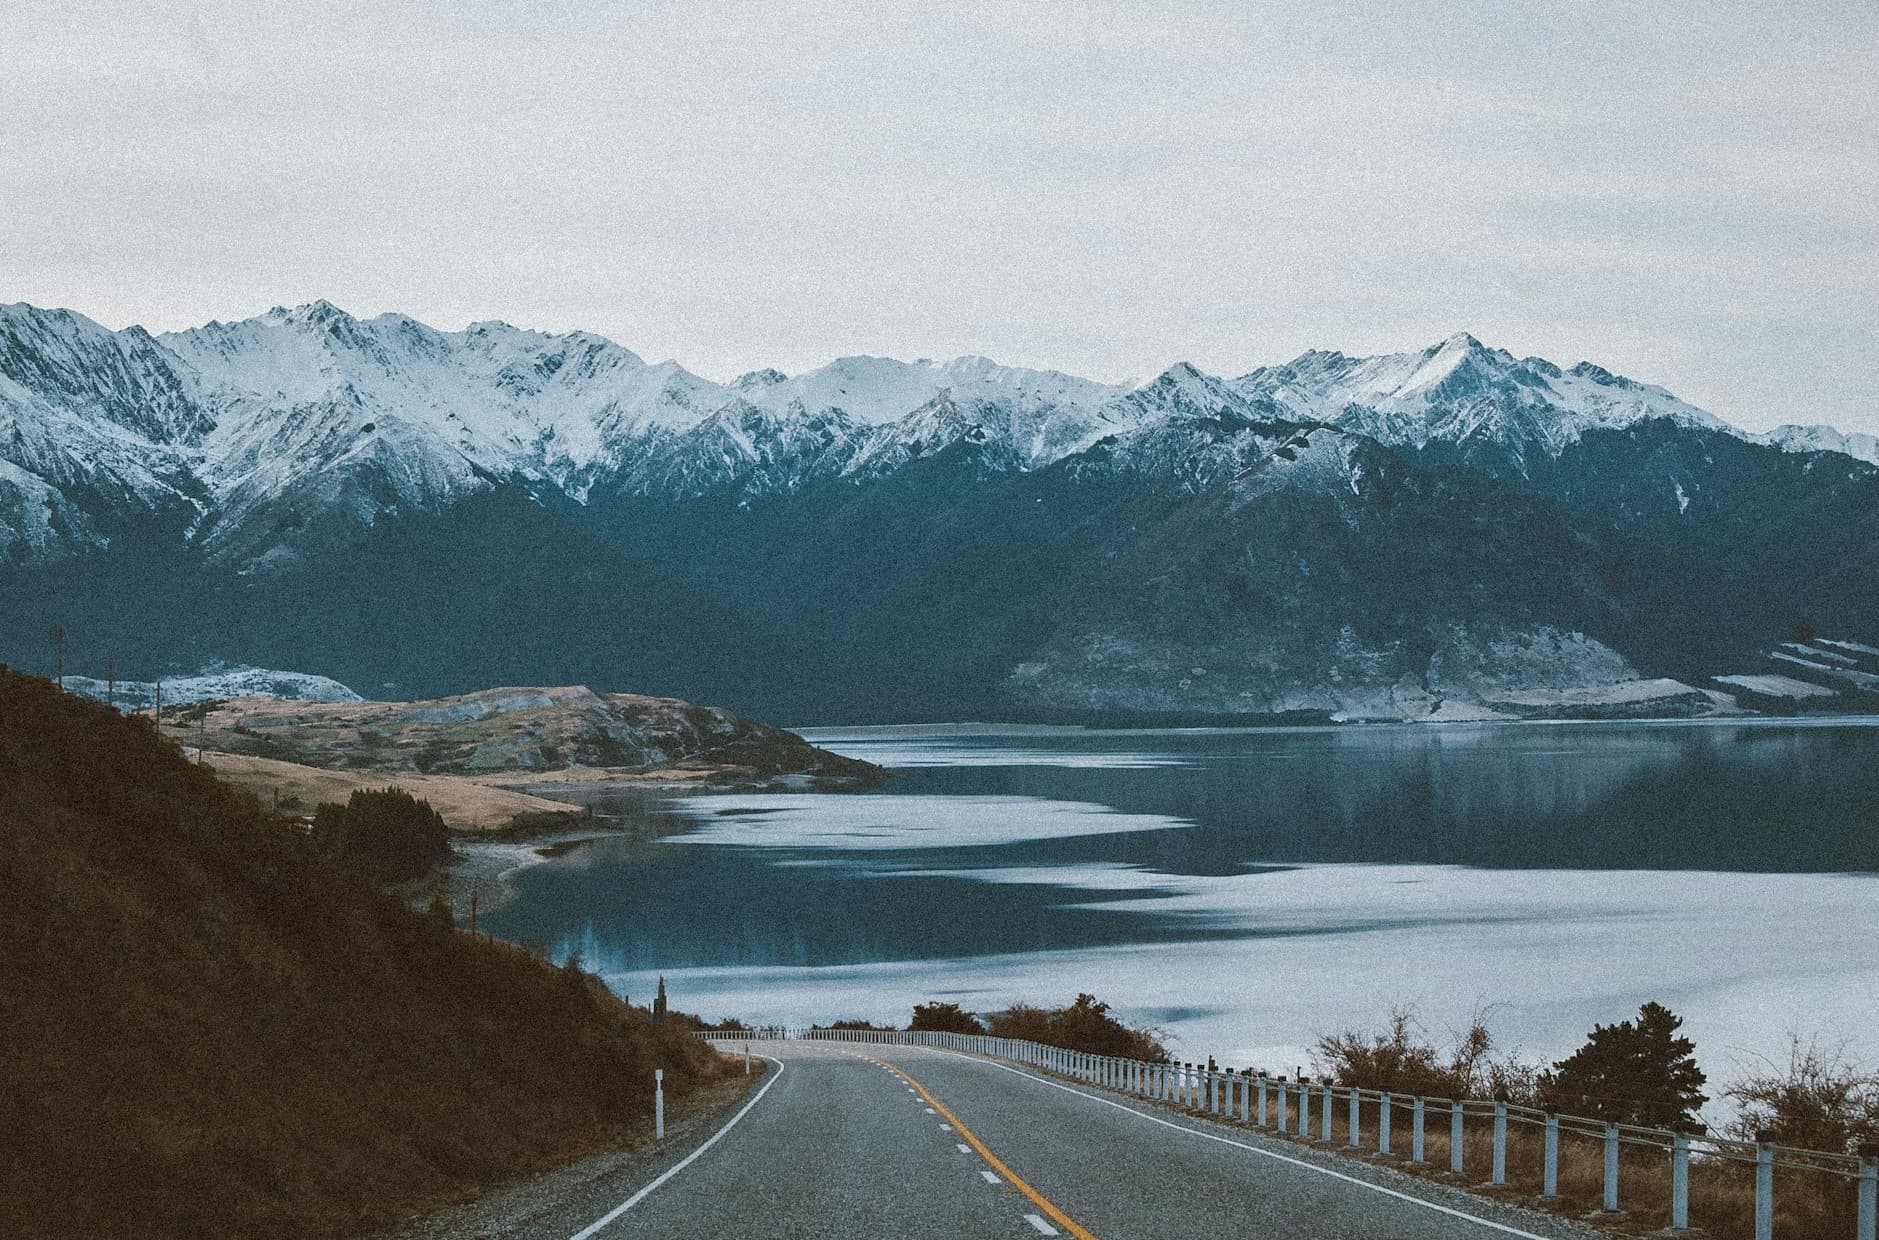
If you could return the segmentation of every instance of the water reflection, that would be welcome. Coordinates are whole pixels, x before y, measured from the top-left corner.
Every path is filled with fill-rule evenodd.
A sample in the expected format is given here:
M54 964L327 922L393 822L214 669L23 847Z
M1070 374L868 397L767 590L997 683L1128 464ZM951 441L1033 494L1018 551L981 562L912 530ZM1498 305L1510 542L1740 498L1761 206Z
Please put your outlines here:
M786 793L664 800L643 794L586 796L598 812L636 830L576 850L519 876L521 899L487 918L495 932L605 959L622 972L675 967L817 967L1239 937L1342 933L1349 918L1326 910L1318 921L1207 917L1190 902L1177 910L1157 876L1238 878L1283 866L1349 862L1456 865L1504 870L1585 869L1805 872L1879 871L1879 730L1860 726L1629 726L1538 728L1376 728L1246 732L1022 733L820 736L824 744L904 768L880 791L832 798ZM1371 893L1376 914L1387 922L1410 895L1400 883Z
M1153 841L1147 861L1180 872L1221 874L1243 861L1414 861L1510 868L1689 868L1803 872L1879 868L1879 729L1866 726L1747 723L1736 725L1599 725L1351 728L1253 732L1061 733L1041 745L1036 735L951 736L943 744L973 757L970 765L916 767L903 783L904 794L990 794L1060 798L1194 820L1201 832ZM920 764L932 760L936 738L905 741L877 733L853 740L827 733L822 743L893 765L911 750ZM1109 767L1094 759L1117 748L1128 753L1129 765ZM1041 764L1039 754L1072 754L1074 765ZM1139 756L1173 765L1135 766Z

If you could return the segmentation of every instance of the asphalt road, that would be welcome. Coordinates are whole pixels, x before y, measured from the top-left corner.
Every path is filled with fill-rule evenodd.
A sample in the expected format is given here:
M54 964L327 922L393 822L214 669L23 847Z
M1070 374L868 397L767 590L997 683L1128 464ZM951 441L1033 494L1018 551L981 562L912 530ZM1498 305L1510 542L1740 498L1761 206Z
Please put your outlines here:
M406 1233L413 1236L517 1236L609 1240L616 1237L767 1237L836 1240L858 1237L963 1238L1098 1237L1102 1240L1273 1237L1288 1240L1427 1240L1442 1237L1582 1239L1599 1234L1570 1222L1491 1202L1433 1183L989 1060L928 1049L824 1043L760 1043L755 1049L777 1060L760 1091L730 1120L670 1138L661 1157L550 1177L432 1219Z

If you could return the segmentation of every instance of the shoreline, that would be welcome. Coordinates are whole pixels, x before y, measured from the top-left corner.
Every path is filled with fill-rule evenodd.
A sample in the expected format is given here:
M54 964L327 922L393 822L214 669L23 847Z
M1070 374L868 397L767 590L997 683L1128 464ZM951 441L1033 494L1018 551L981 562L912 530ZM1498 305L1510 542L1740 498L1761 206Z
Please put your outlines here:
M643 834L643 824L621 815L596 815L586 803L539 792L532 798L554 805L568 821L559 823L545 820L490 829L451 829L452 859L410 885L415 899L439 892L463 918L468 916L470 895L476 895L478 913L504 908L515 899L514 876L592 842ZM673 780L658 779L659 772L620 772L618 777L594 778L604 772L577 769L548 775L569 774L572 778L532 780L520 785L490 782L486 786L510 791L523 787L569 794L632 791L662 799L740 791L813 792L848 792L878 782L836 777L797 775L726 779L718 772L700 772L697 778Z
M952 735L1069 736L1121 736L1172 733L1213 735L1276 734L1381 730L1394 728L1456 730L1468 728L1565 727L1827 727L1879 727L1879 712L1820 714L1735 714L1590 718L1537 718L1414 720L1366 720L1294 722L1125 722L1114 724L973 721L835 725L800 725L791 729L819 746L847 740L867 741Z

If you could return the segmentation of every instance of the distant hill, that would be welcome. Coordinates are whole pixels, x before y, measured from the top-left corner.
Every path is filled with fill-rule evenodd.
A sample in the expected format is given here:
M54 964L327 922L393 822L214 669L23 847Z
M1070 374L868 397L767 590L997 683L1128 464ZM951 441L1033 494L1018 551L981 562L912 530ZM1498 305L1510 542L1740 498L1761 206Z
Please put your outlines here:
M710 1052L623 1003L580 972L555 968L513 947L477 940L378 892L358 877L317 859L300 828L270 816L154 734L148 722L57 690L48 682L0 668L0 1218L0 1235L28 1237L338 1236L356 1234L502 1179L632 1135L647 1123L654 1065L681 1094L720 1071Z
M404 774L518 775L575 770L652 772L751 779L790 774L869 780L879 775L878 767L817 748L796 734L742 717L722 708L635 694L602 694L581 686L497 688L443 698L408 702L289 701L255 697L205 703L176 716L187 739L212 751L289 761L320 768Z

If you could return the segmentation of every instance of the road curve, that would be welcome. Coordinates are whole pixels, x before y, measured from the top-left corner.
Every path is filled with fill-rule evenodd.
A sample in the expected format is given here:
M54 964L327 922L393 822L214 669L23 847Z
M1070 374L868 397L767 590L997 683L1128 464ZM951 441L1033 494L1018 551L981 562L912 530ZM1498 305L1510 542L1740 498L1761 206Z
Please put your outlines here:
M663 1165L641 1162L512 1200L495 1193L489 1201L407 1234L456 1237L519 1236L570 1239L737 1237L843 1240L854 1237L1021 1240L1047 1234L1094 1240L1273 1237L1288 1240L1435 1240L1443 1238L1578 1240L1599 1235L1575 1223L1475 1198L1450 1188L990 1060L926 1048L808 1042L756 1044L755 1049L778 1060L760 1094L716 1130L714 1144L675 1168L684 1150L670 1150Z

